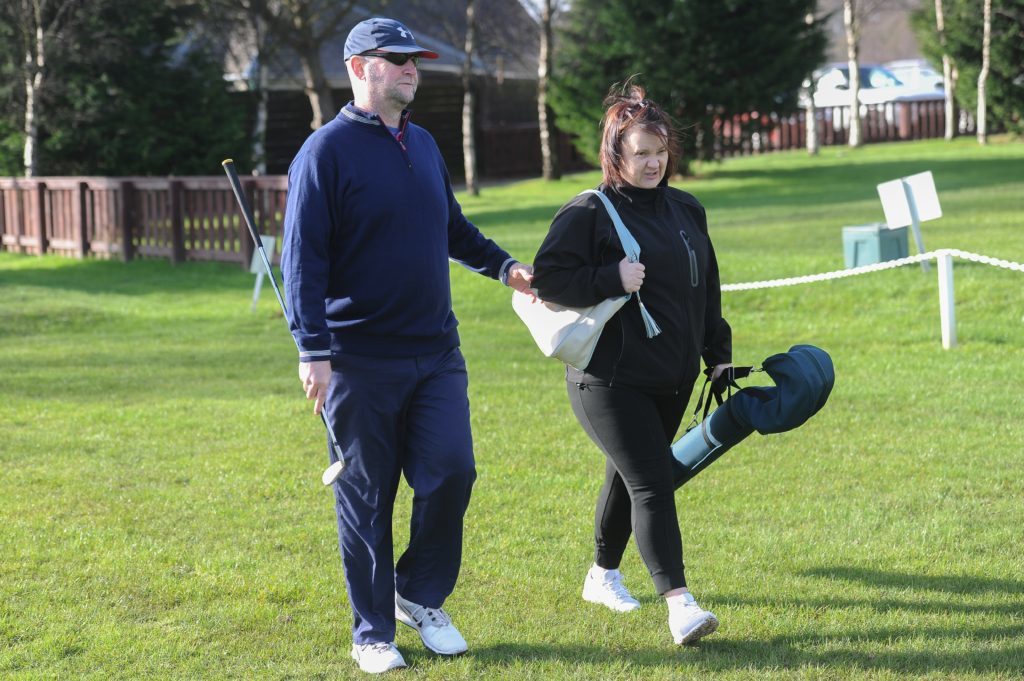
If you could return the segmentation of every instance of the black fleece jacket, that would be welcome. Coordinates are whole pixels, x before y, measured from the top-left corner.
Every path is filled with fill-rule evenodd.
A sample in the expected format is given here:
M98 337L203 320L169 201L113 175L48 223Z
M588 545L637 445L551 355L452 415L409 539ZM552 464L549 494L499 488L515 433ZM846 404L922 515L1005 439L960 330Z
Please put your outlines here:
M641 248L640 260L645 266L645 278L640 293L644 304L662 330L661 335L648 339L635 295L606 326L590 363L583 372L568 366L568 379L573 382L630 387L653 393L689 392L700 373L700 358L709 366L731 361L731 329L721 313L719 269L708 233L704 207L690 194L671 187L611 189L600 186ZM625 256L611 219L598 197L587 194L575 197L559 210L534 260L534 287L542 299L569 307L591 306L606 298L625 295L617 267Z

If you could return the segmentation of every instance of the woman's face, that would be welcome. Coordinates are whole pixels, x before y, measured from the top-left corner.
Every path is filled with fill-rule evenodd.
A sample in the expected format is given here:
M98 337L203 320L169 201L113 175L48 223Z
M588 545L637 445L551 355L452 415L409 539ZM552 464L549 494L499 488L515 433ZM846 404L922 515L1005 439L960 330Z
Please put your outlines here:
M655 188L659 183L667 171L668 150L661 138L635 126L627 130L622 139L622 176L630 185L640 188Z

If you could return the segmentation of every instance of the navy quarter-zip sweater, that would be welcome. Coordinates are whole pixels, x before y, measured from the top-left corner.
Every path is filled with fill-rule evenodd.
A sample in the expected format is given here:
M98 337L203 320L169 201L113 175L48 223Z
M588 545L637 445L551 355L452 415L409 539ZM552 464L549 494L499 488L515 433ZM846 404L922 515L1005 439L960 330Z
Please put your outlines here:
M433 137L424 129L410 123L408 111L403 113L397 140L376 114L365 113L349 102L336 118L310 135L290 165L281 263L290 327L302 361L325 360L335 353L385 357L408 357L442 351L459 345L450 292L449 257L474 271L499 279L515 261L466 219L454 197L449 175Z

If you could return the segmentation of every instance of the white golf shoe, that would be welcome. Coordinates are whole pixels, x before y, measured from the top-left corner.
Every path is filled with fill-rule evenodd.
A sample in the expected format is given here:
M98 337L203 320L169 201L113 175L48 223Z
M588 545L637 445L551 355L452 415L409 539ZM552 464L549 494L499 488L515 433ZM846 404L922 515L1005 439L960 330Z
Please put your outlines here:
M689 592L665 598L669 609L669 627L676 644L681 645L693 643L702 637L709 635L717 629L719 623L714 614L699 607L694 598Z
M395 602L395 614L396 620L417 630L425 646L430 650L438 654L450 656L462 654L467 651L468 647L466 642L445 611L439 608L428 608L414 603L403 598L396 593Z
M403 668L407 666L404 658L393 643L385 642L378 642L365 644L353 644L351 651L351 657L356 660L361 670L368 673L382 673L394 669Z
M622 574L618 569L606 570L595 565L588 571L584 584L582 596L586 601L603 605L617 612L628 612L640 608L640 604L629 592L624 585Z

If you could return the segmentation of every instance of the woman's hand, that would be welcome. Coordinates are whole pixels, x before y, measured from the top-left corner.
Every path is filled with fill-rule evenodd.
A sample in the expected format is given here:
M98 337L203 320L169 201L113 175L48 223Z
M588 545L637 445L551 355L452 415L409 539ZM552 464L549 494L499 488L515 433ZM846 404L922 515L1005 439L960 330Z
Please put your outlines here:
M730 362L716 365L713 369L711 377L712 382L716 381L727 369L732 367L734 365Z
M627 257L622 259L619 264L619 270L620 278L623 288L626 293L632 293L637 291L641 288L645 274L644 273L645 267L641 262L632 263Z

